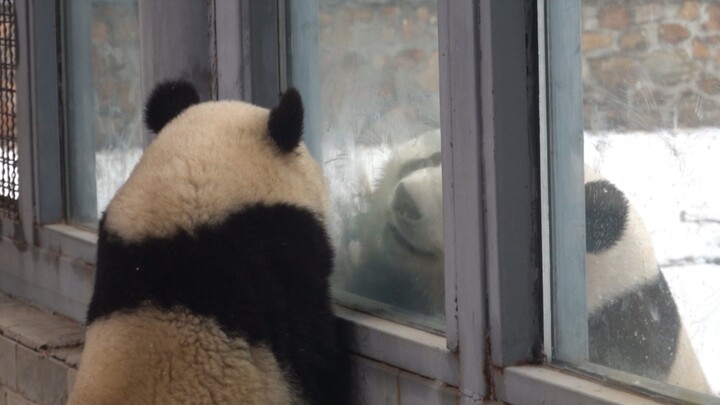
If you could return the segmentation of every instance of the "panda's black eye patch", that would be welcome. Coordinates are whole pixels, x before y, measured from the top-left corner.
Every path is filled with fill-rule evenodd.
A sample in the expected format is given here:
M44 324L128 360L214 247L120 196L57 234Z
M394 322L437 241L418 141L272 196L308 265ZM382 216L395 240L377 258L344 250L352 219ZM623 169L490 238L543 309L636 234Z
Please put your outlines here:
M428 157L420 159L411 160L403 165L400 169L399 174L399 178L404 178L416 171L424 168L440 166L442 160L442 156L440 152L438 152L433 154Z

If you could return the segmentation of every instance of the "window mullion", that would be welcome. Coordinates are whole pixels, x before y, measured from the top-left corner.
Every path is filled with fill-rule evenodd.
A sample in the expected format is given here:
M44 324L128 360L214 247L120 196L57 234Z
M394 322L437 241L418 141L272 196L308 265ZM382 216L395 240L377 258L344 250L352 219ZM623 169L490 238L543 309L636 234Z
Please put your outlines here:
M486 268L488 303L488 333L490 341L490 360L493 369L519 364L542 362L542 300L539 166L539 128L537 66L536 13L535 1L481 2L479 14L480 24L480 66L482 110L482 150L484 193Z
M59 22L55 0L15 1L18 12L19 31L18 100L18 133L20 160L20 194L23 225L27 236L33 235L31 230L35 223L42 224L56 223L64 218L64 206L62 194L63 171L61 167L61 126L59 96L57 22Z
M460 390L463 394L463 400L473 401L485 396L488 390L484 376L486 344L484 277L482 271L484 258L482 229L484 228L482 214L483 210L480 159L480 102L478 90L480 86L478 35L478 2L468 1L439 2L438 13L440 57L441 121L442 131L444 222L445 245L447 342L450 349L459 351Z
M553 340L552 344L554 355L567 361L580 362L587 360L587 344L588 338L585 281L585 271L577 271L585 267L585 210L583 180L583 112L580 43L580 3L561 4L548 0L545 5L546 17L545 25L547 40L547 75L548 176L550 243L549 250L552 260L551 288L552 312Z

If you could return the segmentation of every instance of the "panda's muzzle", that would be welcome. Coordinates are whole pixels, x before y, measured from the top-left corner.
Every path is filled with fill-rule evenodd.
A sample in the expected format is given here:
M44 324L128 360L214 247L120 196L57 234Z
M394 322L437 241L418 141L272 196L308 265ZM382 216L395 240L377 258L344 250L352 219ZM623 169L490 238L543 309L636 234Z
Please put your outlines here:
M442 255L442 245L441 234L442 221L438 216L442 215L442 209L439 203L436 188L437 184L432 180L439 180L439 167L423 167L403 177L394 187L388 201L388 232L399 247L415 257L422 259L434 260Z
M394 225L389 223L386 228L388 232L398 244L399 246L408 251L415 256L430 260L438 259L439 254L437 253L421 249L415 246L403 236L401 232Z

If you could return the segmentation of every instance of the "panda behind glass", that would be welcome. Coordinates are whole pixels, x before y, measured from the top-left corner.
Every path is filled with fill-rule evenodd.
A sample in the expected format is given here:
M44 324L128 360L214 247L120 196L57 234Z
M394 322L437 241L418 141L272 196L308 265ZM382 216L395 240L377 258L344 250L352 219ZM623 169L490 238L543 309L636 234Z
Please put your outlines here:
M343 404L347 379L329 296L328 280L334 257L325 228L328 203L323 174L302 142L303 108L299 93L290 88L272 111L241 102L224 101L200 103L196 90L185 81L163 83L154 89L146 104L146 124L157 135L130 176L111 201L100 222L95 290L88 311L86 341L70 404Z
M682 323L668 285L658 267L649 234L637 213L619 189L586 166L585 175L587 253L586 257L589 352L591 362L703 392L709 392L709 388ZM444 312L444 294L440 138L440 130L425 133L395 149L368 201L368 210L356 216L340 248L349 261L350 272L344 287L351 292L415 313L438 317Z

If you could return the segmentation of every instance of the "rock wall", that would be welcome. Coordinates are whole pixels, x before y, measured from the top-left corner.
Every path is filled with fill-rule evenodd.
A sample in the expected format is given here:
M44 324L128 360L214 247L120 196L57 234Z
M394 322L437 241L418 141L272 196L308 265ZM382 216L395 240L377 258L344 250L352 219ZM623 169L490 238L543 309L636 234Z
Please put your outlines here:
M436 0L322 0L318 11L320 56L318 72L321 95L323 129L334 139L342 138L375 144L380 143L394 143L439 126L439 63Z
M585 128L593 131L616 130L646 130L711 126L720 121L720 3L712 0L582 0L582 37ZM437 124L436 97L426 98L438 94L436 17L435 2L424 0L329 0L321 2L319 18L321 44L333 53L321 52L320 71L324 84L334 80L336 88L326 92L323 102L327 110L333 111L353 94L368 92L366 105L373 103L385 107L366 115L377 117L422 99L423 108L404 115L432 117L433 123ZM92 61L98 108L96 131L98 148L111 147L141 132L137 18L133 6L104 4L93 8L92 45ZM371 60L358 53L358 40L367 41L367 46L376 52ZM354 122L354 130L373 130L371 122ZM342 113L334 115L348 122L354 119ZM348 68L358 73L357 77L347 77Z
M593 131L619 131L691 128L713 126L720 121L720 2L712 0L582 0L582 44L585 129ZM339 132L362 134L369 132L376 136L388 127L385 118L392 117L392 129L397 133L398 121L404 122L400 127L417 131L412 121L422 117L431 117L432 124L437 124L438 63L436 5L435 1L381 0L325 0L320 3L321 72L324 110L338 122L326 122L324 127L349 126L353 128ZM341 107L353 98L353 105L363 105L368 121L362 122L356 109L345 115ZM405 111L400 120L396 118L399 110Z
M709 0L643 0L627 1L605 0L584 0L582 4L582 43L585 129L593 131L617 130L622 131L690 128L717 125L720 120L720 3Z
M141 80L138 7L136 2L128 1L118 2L97 2L92 4L91 14L90 51L95 107L94 124L96 148L100 150L133 146L142 146L142 127L141 114L143 97L141 87Z

